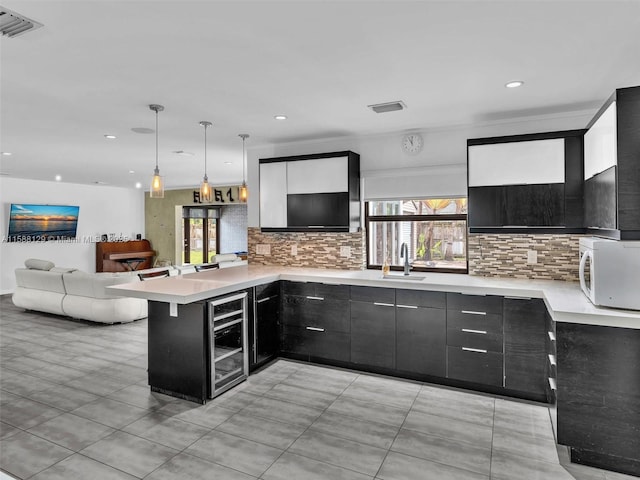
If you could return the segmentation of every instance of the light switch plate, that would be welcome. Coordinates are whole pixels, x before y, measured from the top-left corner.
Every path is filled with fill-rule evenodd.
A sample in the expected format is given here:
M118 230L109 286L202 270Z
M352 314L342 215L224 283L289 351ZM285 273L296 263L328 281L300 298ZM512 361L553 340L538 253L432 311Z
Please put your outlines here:
M340 249L340 256L348 258L351 257L351 247L349 246L341 246Z
M293 244L292 246L291 244L291 255L293 256L297 256L298 251L297 244Z
M537 264L537 251L535 250L528 250L527 253L527 264Z

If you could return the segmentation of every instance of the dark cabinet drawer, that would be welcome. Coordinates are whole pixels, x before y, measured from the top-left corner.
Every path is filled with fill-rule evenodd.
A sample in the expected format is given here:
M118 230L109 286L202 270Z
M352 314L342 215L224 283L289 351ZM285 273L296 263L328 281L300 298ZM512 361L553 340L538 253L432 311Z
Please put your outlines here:
M349 285L339 285L309 282L300 282L282 281L282 293L285 295L290 295L318 297L328 300L328 299L337 300L349 300Z
M481 331L497 335L502 335L503 329L503 318L501 314L490 314L492 313L483 314L479 312L463 310L461 311L455 311L447 310L447 325L448 329L459 330L465 329Z
M282 320L283 324L302 327L314 327L332 331L348 333L350 331L349 300L330 300L323 297L307 296L298 296L284 295Z
M447 374L448 378L473 382L486 385L499 386L503 386L503 355L499 353L487 351L478 351L467 349L463 347L447 346Z
M377 305L370 303L351 301L351 363L390 368L395 368L396 327L394 306Z
M447 328L447 345L480 349L501 353L503 352L503 337L502 333L493 333L489 331L469 328Z
M502 315L503 307L503 297L495 296L470 295L454 293L447 293L447 309L451 311L463 311L474 312L493 313Z
M396 298L395 300L397 305L413 306L435 308L442 309L446 308L446 292L438 292L415 290L396 289Z
M266 284L255 286L255 296L256 300L259 300L272 297L279 296L280 294L280 282L274 282Z
M350 335L347 333L323 331L314 327L305 327L283 326L281 351L316 358L348 362L350 358Z
M396 290L391 288L371 287L351 286L350 293L350 297L352 301L367 302L372 302L391 304L395 304L395 300Z

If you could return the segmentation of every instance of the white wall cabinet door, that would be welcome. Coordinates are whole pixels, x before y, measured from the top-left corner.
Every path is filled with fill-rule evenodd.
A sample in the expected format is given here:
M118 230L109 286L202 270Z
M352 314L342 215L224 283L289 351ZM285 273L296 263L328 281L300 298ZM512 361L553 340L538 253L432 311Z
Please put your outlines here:
M617 165L617 115L616 102L613 102L603 113L587 132L584 137L584 179L587 180L595 175L604 171L613 166Z
M564 139L547 139L539 140L468 146L469 187L509 185L532 184L565 183Z
M287 227L287 162L260 163L260 226L264 228L280 228Z
M286 162L287 166L287 194L294 194L323 193L348 192L348 157L343 157L325 158L309 160L301 160Z

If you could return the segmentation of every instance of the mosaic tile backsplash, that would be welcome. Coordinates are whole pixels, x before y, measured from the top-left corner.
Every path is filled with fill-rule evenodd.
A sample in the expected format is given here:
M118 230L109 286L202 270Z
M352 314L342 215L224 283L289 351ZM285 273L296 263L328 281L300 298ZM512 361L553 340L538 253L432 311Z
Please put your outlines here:
M578 281L579 253L579 241L580 235L502 234L470 234L468 238L469 275L534 279L544 279L568 281ZM529 249L537 252L537 264L531 264L527 263Z
M262 232L256 227L249 227L248 232L248 257L250 264L296 267L330 268L350 270L360 270L365 268L365 232L347 233L320 232L316 233L295 232L285 233Z

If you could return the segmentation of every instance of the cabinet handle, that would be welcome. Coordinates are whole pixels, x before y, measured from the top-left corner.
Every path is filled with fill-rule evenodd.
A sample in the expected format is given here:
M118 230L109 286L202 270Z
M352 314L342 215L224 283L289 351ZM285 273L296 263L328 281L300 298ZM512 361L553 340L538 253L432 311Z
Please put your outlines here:
M321 332L324 332L325 330L326 329L322 328L308 326L307 325L306 330Z
M487 313L486 312L474 311L463 310L460 312L465 314L482 315L487 315Z
M478 334L481 334L486 335L487 333L488 332L483 330L479 330L469 329L464 328L460 330L463 332Z
M487 352L487 350L483 349L479 349L464 347L462 347L462 350L465 351L480 353L482 353L486 354Z
M397 304L399 305L395 305L399 308L416 309L419 307L417 306L409 305L405 305Z
M553 378L549 377L548 379L549 383L551 389L555 391L557 389L556 380Z
M548 335L551 341L555 341L556 340L556 336L555 335L552 331L548 331Z
M322 297L310 296L306 296L307 299L314 300L322 301L325 299Z
M556 359L555 355L549 354L548 356L550 364L553 366L556 366Z
M375 302L374 301L374 305L379 306L393 307L395 305L393 304L387 303Z
M259 304L267 301L272 299L274 297L267 297L260 299L255 302L258 304Z

